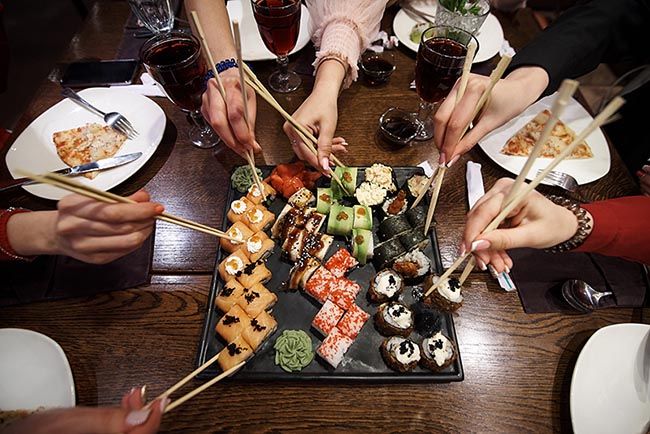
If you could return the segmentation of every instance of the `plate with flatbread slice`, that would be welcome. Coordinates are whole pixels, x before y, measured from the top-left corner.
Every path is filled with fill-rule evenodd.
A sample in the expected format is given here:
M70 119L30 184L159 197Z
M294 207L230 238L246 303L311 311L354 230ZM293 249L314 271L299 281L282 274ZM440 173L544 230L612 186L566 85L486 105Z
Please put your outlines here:
M154 153L162 139L166 124L166 118L162 109L151 99L124 89L114 88L88 88L78 93L92 104L105 111L117 111L124 115L133 125L139 134L135 139L129 139L107 126L102 119L68 99L64 99L48 109L34 120L15 140L6 156L6 163L10 173L15 178L21 177L20 170L24 170L34 173L43 173L115 156L138 152L142 152L142 156L129 164L98 172L93 172L74 178L80 182L105 191L117 186L138 171ZM56 187L36 184L22 187L27 191L42 198L57 200L70 193Z
M494 131L480 141L479 145L493 161L508 171L516 175L520 172L535 143L549 119L550 110L556 95L550 95L533 104L519 116ZM573 175L580 185L595 181L608 173L610 166L610 153L606 138L599 128L579 144L569 157L560 163L555 170ZM586 127L593 118L582 105L572 98L554 129L550 138L545 144L539 157L528 174L527 179L532 180L536 176L538 169L543 169L565 148L569 145L580 131Z

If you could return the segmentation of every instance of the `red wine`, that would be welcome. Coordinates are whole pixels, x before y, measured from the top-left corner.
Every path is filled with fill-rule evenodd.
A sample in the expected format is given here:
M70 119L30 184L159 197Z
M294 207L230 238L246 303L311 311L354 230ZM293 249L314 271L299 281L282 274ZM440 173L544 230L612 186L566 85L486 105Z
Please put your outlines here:
M142 59L147 70L152 76L163 88L169 99L182 109L192 111L200 109L202 102L201 98L205 88L205 76L208 69L201 56L199 43L193 38L182 36L173 36L152 45L143 52Z
M297 41L300 26L301 6L299 0L253 0L253 6L254 16L257 23L260 34L265 45L271 52L279 56L287 56L295 46Z
M416 63L416 86L418 95L426 102L433 103L442 101L448 94L462 72L464 60L467 50L465 46L451 39L440 37L435 37L421 43L418 52Z

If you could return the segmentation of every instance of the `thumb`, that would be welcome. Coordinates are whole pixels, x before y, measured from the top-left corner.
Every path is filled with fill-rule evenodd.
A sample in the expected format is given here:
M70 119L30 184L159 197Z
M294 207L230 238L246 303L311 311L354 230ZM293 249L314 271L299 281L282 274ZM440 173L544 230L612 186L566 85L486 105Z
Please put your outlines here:
M318 160L320 167L320 169L326 173L329 173L330 169L330 164L329 162L331 154L333 137L335 132L333 127L329 125L323 125L320 130L318 140Z

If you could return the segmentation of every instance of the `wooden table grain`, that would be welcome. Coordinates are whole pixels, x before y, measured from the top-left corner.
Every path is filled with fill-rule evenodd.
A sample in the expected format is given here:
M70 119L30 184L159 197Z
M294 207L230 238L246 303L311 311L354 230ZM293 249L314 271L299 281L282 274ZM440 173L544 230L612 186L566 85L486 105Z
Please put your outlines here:
M614 309L583 316L559 314L525 314L516 294L502 292L488 275L478 272L468 279L464 306L454 318L465 371L464 382L448 384L377 384L308 382L243 383L230 380L207 391L165 417L161 432L180 433L242 431L308 431L545 432L570 430L568 395L572 370L579 351L594 330L613 323L648 321L649 309ZM217 245L214 238L161 223L156 232L152 285L93 296L0 309L0 327L24 327L47 334L61 344L69 359L76 383L77 401L80 405L114 405L129 388L146 384L152 397L193 369ZM159 150L147 165L116 191L126 194L144 186L169 212L217 226L221 224L228 173L243 161L225 149L203 150L192 147L187 139L188 119L167 100L156 99L167 115L167 127ZM415 165L426 159L435 161L438 153L430 142L394 151L382 147L375 138L377 118L389 106L416 108L417 96L407 88L413 77L414 55L402 49L396 52L397 69L387 85L372 88L359 81L340 97L338 133L350 142L350 153L343 158L348 165L364 165L378 161L398 165ZM447 175L437 210L437 227L444 266L456 258L466 211L464 161L481 162L487 189L507 172L493 165L479 149L473 149ZM128 12L127 2L104 1L95 4L80 34L73 41L62 62L88 57L113 58ZM294 156L281 130L282 120L264 103L259 101L257 135L264 148L263 160L268 164L284 163ZM609 175L581 189L584 197L595 199L636 193L635 186L615 152ZM499 14L507 38L516 49L524 45L538 30L528 10L512 15ZM39 114L61 99L57 83L45 82L15 131L14 138ZM52 208L55 203L37 199L18 191L0 197L0 206L19 205L39 209ZM300 90L277 98L290 111L298 107L312 85L314 79L305 75ZM272 61L254 64L257 73L264 79L273 68ZM382 24L389 29L393 11L389 11ZM2 165L0 178L10 177Z

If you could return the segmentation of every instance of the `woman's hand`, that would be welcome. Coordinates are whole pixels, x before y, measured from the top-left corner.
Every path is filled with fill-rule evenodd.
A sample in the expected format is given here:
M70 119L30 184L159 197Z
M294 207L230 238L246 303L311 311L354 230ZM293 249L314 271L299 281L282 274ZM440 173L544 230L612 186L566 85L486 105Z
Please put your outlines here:
M164 211L162 205L151 202L148 193L140 191L129 197L139 203L135 204L108 204L77 195L68 195L59 201L57 211L45 211L16 214L9 219L7 226L9 241L16 253L26 256L44 254L58 254L67 255L85 262L99 264L108 263L137 249L151 234L156 216Z
M437 111L434 117L434 142L441 152L441 159L440 163L453 162L470 149L487 134L504 124L522 112L540 96L548 84L548 75L541 67L522 67L511 72L506 78L499 81L492 90L491 97L484 107L472 129L468 131L461 140L460 136L463 130L472 120L472 114L481 95L489 83L489 78L481 75L471 74L465 92L458 105L454 108L458 81Z
M98 408L80 407L52 410L36 413L22 420L11 423L2 432L6 434L28 433L33 434L109 434L119 433L140 434L152 434L158 431L167 400L156 400L150 407L145 408L140 388L134 388L122 398L121 407L103 407Z
M509 213L508 218L500 228L488 233L481 235L481 233L500 212L504 204L505 199L510 191L514 181L508 178L502 178L495 183L494 187L485 194L468 213L463 238L463 248L474 253L481 268L488 264L492 265L498 272L507 271L514 265L505 250L518 247L547 248L563 242L573 237L577 230L578 224L576 216L569 210L552 202L536 191L531 192L513 211Z
M637 171L637 176L639 179L640 188L642 193L647 196L650 196L650 165L644 165L641 170Z
M219 74L228 100L224 102L214 78L209 80L206 91L203 95L202 112L205 118L227 146L243 157L250 151L256 152L262 150L255 139L256 101L255 91L250 86L246 86L247 105L250 123L250 129L245 121L242 89L240 83L239 72L237 68L231 68Z

